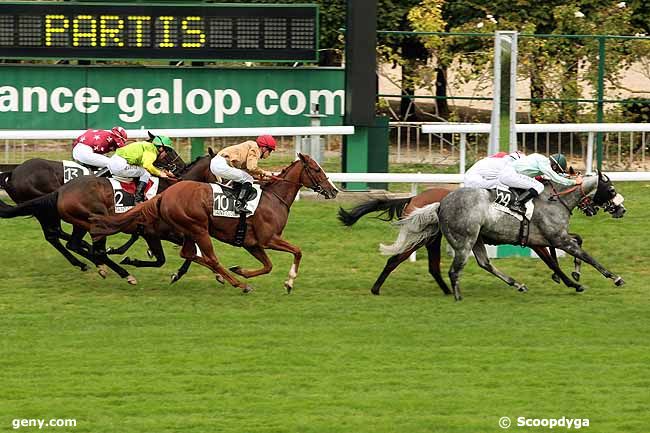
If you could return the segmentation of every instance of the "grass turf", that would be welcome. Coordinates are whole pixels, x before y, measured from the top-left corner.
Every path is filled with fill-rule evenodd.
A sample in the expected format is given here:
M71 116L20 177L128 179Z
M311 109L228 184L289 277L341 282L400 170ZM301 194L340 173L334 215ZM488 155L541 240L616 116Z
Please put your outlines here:
M396 232L387 223L365 218L349 230L336 223L336 204L324 201L295 203L284 237L303 248L303 261L293 295L286 295L281 287L292 261L289 254L270 252L275 265L272 274L251 280L256 292L249 295L218 285L208 271L195 265L184 279L170 287L169 276L181 262L174 248L166 246L169 262L163 269L134 269L141 284L134 288L112 274L104 281L93 270L83 274L67 264L44 240L34 219L0 220L0 430L11 430L12 418L76 418L78 427L49 430L83 432L445 432L480 433L503 431L496 425L500 416L538 418L590 418L590 432L646 432L649 424L650 357L647 282L649 184L618 184L629 212L622 221L600 214L592 219L576 214L571 229L585 237L585 248L607 267L626 278L627 286L616 288L592 268L583 264L583 282L590 288L582 295L550 281L550 272L539 260L520 258L497 260L498 267L528 285L530 293L518 293L470 261L462 278L464 301L457 303L434 287L422 253L416 263L404 263L387 281L379 298L368 291L386 260L376 252L378 242L392 242ZM220 258L228 265L258 266L243 250L215 243ZM144 258L144 247L138 244L129 255ZM513 431L545 431L549 429L513 427ZM570 259L562 259L563 268L570 270ZM443 258L445 272L451 260Z

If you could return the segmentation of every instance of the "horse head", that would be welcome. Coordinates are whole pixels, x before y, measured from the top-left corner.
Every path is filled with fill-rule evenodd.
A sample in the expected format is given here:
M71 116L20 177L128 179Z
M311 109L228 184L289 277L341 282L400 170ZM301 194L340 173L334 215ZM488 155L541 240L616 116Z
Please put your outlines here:
M156 167L167 170L171 172L176 176L178 176L185 170L186 164L184 161L176 151L175 149L169 147L165 147L165 151L160 153L155 163Z
M598 183L596 191L593 197L593 203L597 206L603 207L604 210L609 213L615 218L620 218L624 216L626 210L623 204L624 199L622 195L616 192L615 188L608 176L599 171L598 172Z
M579 209L583 211L586 216L595 216L601 207L615 218L622 218L626 211L623 205L623 196L617 193L610 179L598 170L596 180L591 176L590 191L586 194L582 188L582 198L578 205ZM588 189L584 185L583 188Z
M324 171L317 162L308 155L300 153L298 155L299 159L302 163L302 168L300 176L300 181L302 185L322 195L327 199L335 198L339 191L329 179Z

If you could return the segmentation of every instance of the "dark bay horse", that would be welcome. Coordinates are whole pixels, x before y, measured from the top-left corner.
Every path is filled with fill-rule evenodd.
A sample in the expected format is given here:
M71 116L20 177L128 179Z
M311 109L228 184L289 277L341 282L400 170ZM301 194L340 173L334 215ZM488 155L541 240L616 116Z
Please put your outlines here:
M393 255L403 253L414 246L444 235L455 253L449 274L456 300L462 300L459 282L460 274L472 251L479 266L521 291L527 290L526 286L499 271L489 261L484 243L496 244L518 244L520 223L513 217L494 209L491 205L495 192L481 189L461 188L449 194L439 203L435 203L414 211L407 217L397 223L401 228L397 241L392 245L381 247L384 253ZM535 199L535 211L531 219L527 245L533 247L549 247L558 248L596 268L606 277L612 279L617 287L625 283L621 277L607 270L581 248L577 241L567 231L572 210L577 207L588 215L594 215L598 207L602 207L615 218L623 217L625 210L621 198L608 178L600 173L598 175L586 176L582 185L570 187L547 184L543 193Z
M239 219L213 216L213 191L211 186L203 183L183 181L174 185L148 202L139 205L124 214L112 216L92 216L90 232L96 240L134 225L149 226L157 221L162 221L170 225L174 231L184 235L184 243L180 253L181 257L203 265L224 278L232 285L246 293L252 290L250 285L240 281L228 272L219 261L212 246L211 237L233 245ZM307 155L299 154L299 158L283 170L275 179L263 185L258 208L248 219L249 228L244 239L243 247L263 265L260 269L229 268L231 271L245 278L250 278L269 273L273 267L265 249L289 252L295 257L284 285L288 293L292 291L302 256L300 248L284 240L281 236L287 222L290 208L301 187L309 188L329 199L335 197L338 192L318 163ZM202 254L197 255L197 244Z
M58 229L62 220L73 225L73 233L66 247L100 266L100 275L106 277L106 271L101 265L106 265L132 284L138 283L128 272L114 262L106 255L105 239L94 243L90 252L83 248L81 243L90 226L88 219L92 213L108 215L114 212L115 206L113 189L108 178L89 176L82 176L67 183L56 191L13 207L0 202L0 217L9 218L20 216L33 216L38 219L47 240L55 246L75 266L85 269L85 265L73 256L58 240ZM154 262L131 261L127 259L126 264L133 264L137 266L162 266L165 261L160 239L181 243L183 239L167 226L161 224L155 227L156 234L152 234L146 227L142 233L141 228L134 226L127 228L126 233L141 233L156 258ZM176 175L189 179L204 181L215 180L209 169L210 156L203 157L186 167L184 163L172 149L159 157L159 165L164 168L172 168L169 162L174 161ZM158 191L162 191L174 183L175 179L160 178Z
M410 215L415 210L430 204L439 202L453 190L442 188L430 188L413 197L399 198L375 198L360 204L349 210L339 208L338 218L346 226L351 226L366 214L373 212L380 212L377 218L386 221L404 218ZM444 294L452 294L447 284L441 275L440 267L441 257L441 237L436 237L423 246L427 247L429 272L432 276ZM563 282L568 286L582 292L582 287L569 279L559 266L554 248L531 247L554 272L552 277L555 282ZM383 284L390 274L414 252L424 245L415 246L399 254L391 256L371 289L372 294L378 295ZM575 258L575 265L576 269L573 274L574 278L579 279L580 260ZM571 234L581 245L582 241L579 235Z

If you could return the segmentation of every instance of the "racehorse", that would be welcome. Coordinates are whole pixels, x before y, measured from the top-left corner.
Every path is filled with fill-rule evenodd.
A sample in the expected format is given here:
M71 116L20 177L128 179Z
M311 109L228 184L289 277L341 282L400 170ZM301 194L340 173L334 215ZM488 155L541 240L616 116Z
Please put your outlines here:
M108 258L105 249L105 240L93 243L91 252L82 247L82 241L90 226L88 219L91 214L109 214L114 212L115 206L113 188L108 178L89 176L82 176L67 183L57 190L48 194L13 207L0 201L0 217L5 218L20 216L34 216L39 220L46 239L55 246L69 261L74 266L86 271L86 265L74 257L58 240L58 231L62 219L73 225L73 232L67 248L90 260L98 266L105 264L133 285L138 281L121 267ZM184 162L172 148L159 155L157 165L171 171L176 175L192 180L209 181L215 179L209 169L210 156L203 157L186 167ZM181 244L181 238L162 224L154 229L162 236L152 235L146 227L142 234L156 258L154 262L131 261L127 259L122 263L140 266L162 266L165 260L160 238ZM159 191L162 191L178 180L173 179L159 178ZM125 231L128 233L141 233L141 228L134 226ZM106 277L106 271L100 266L100 275Z
M520 225L518 220L492 207L495 191L469 188L461 188L449 194L440 202L423 207L397 223L401 226L398 238L394 244L381 247L385 254L400 254L419 244L428 242L432 239L444 235L455 253L449 274L456 301L462 300L459 281L460 274L472 251L479 266L521 291L527 291L526 286L499 271L490 263L484 244L517 244L520 239ZM606 277L612 279L617 286L624 285L624 279L609 271L582 249L578 243L567 231L572 210L577 207L588 215L594 215L601 206L615 218L623 217L625 211L621 197L616 191L610 180L600 173L584 177L583 184L570 187L559 187L549 182L541 195L534 199L535 211L531 217L527 246L557 248L593 266Z
M172 186L148 202L139 205L124 214L111 216L100 215L91 217L92 225L90 231L94 239L99 239L134 225L148 226L157 221L163 221L171 226L174 231L184 235L184 243L179 256L205 266L245 293L251 292L252 286L240 281L226 270L215 255L210 236L229 244L236 244L237 219L213 215L214 200L212 186L200 183L184 181ZM272 269L272 263L264 249L270 249L289 252L295 257L284 286L288 293L292 291L302 256L300 248L282 239L281 235L288 219L290 208L302 186L309 188L329 199L334 198L338 192L318 163L307 155L299 154L299 158L284 169L272 180L262 186L262 193L257 210L248 219L248 228L242 246L263 265L261 269L244 269L236 265L229 270L245 278L250 278L269 273ZM197 255L197 245L200 251Z
M413 197L391 199L387 198L376 198L360 204L348 211L339 207L338 218L345 226L352 226L363 216L371 212L382 211L377 218L386 221L405 218L415 210L433 203L439 202L453 190L443 188L430 188ZM441 275L440 269L441 253L441 237L435 237L425 244L428 255L429 272L443 292L448 295L452 293ZM563 281L568 286L574 288L578 291L582 291L582 287L569 279L559 267L554 248L531 247L555 273L551 276L555 282ZM419 244L399 254L393 255L388 259L385 266L371 289L372 294L379 295L381 287L389 275L414 252L423 246ZM577 281L579 277L580 263L579 259L575 259L575 270L572 274ZM572 234L578 243L582 245L582 239L577 234Z

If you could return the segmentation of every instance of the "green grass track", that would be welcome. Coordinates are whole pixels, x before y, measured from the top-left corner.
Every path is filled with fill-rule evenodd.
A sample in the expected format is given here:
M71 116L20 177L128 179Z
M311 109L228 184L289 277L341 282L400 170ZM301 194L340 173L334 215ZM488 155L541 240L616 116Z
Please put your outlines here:
M274 265L273 273L250 281L256 290L248 296L231 287L218 285L209 271L195 265L183 280L171 286L168 277L181 263L176 249L167 244L168 263L163 269L134 269L140 284L133 288L113 274L103 281L94 270L83 273L68 265L44 240L35 219L0 220L0 431L12 431L13 418L75 418L77 428L52 428L48 431L102 433L177 432L414 433L418 432L499 433L498 418L590 418L589 433L650 432L650 234L650 184L624 183L616 187L626 198L627 216L617 221L602 213L593 218L575 214L571 230L584 235L586 250L627 281L621 289L584 264L581 281L589 287L582 295L550 281L550 271L537 259L499 259L496 266L529 286L529 293L518 293L470 261L462 277L464 301L443 296L428 275L423 253L416 263L404 263L387 281L379 298L368 291L386 261L377 251L378 242L393 242L396 232L388 223L366 218L350 229L341 227L336 220L336 202L296 202L284 237L303 248L303 261L293 294L285 295L282 285L292 261L289 254L270 252ZM226 265L258 266L244 251L215 242L219 256ZM137 243L129 256L146 259L144 246ZM551 431L544 427L529 428L512 426L509 431ZM569 272L573 263L565 257L561 264ZM119 237L108 242L113 246L127 238ZM451 260L443 257L445 274Z

